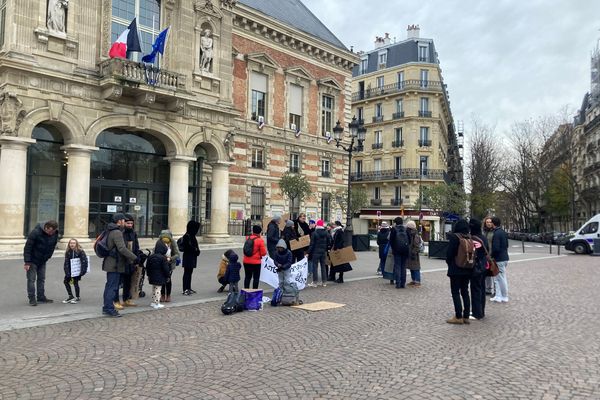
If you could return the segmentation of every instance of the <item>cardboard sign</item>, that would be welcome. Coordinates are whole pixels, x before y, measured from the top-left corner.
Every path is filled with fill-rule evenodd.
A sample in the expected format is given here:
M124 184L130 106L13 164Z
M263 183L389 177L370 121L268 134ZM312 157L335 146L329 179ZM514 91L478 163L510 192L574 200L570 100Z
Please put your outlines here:
M279 223L280 232L281 231L285 228L286 222L290 218L290 214L283 214Z
M341 249L329 251L329 255L331 260L331 265L336 266L354 261L357 259L353 250L351 246L349 246Z
M272 221L274 217L264 217L262 221L263 234L266 235L268 224ZM285 214L281 216L281 219L279 223L279 230L282 231L285 227L285 223L289 218L289 214Z
M295 250L307 247L310 245L310 235L305 235L296 240L291 240L290 243L290 250Z

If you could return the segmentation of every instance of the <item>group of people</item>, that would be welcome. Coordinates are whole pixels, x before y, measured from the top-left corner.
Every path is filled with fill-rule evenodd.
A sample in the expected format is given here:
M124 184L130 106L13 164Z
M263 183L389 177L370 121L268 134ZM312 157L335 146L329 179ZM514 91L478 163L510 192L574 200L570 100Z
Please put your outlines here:
M456 222L452 231L448 236L449 242L446 257L448 268L447 274L450 279L451 292L455 311L455 315L446 321L451 324L470 324L470 318L480 320L485 317L486 294L492 295L491 302L505 303L509 302L506 269L509 260L507 235L501 227L501 220L497 217L490 217L485 219L483 226L480 221L474 218L467 220L461 219ZM467 263L466 268L458 259L460 254L466 252L460 249L465 240L473 245L474 250L472 263ZM499 271L497 275L492 278L490 264L493 260L496 263Z

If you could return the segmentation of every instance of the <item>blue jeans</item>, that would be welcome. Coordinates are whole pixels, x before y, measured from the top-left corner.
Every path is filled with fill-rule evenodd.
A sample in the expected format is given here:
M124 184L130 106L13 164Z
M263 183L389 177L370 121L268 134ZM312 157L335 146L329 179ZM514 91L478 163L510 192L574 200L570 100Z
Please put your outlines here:
M388 257L382 257L384 258L380 258L378 269L378 272L382 272L384 271L386 259Z
M406 283L406 257L401 255L394 254L394 277L396 285L396 288L404 288Z
M508 298L508 286L506 272L508 261L496 261L499 269L499 274L494 278L495 284L495 292L497 297L500 296L503 298Z
M103 298L104 300L104 304L102 309L103 313L116 313L113 303L118 294L120 279L120 272L107 272L107 280L105 286Z
M420 283L421 279L421 275L420 270L410 270L411 277L411 281Z

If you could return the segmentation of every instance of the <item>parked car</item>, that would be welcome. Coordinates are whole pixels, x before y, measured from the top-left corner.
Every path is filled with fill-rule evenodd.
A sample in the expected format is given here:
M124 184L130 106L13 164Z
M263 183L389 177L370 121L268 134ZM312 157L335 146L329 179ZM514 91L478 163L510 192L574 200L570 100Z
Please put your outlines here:
M588 254L592 252L594 239L600 239L600 231L599 227L600 223L600 214L597 214L585 223L573 236L565 245L565 250L573 251L578 254Z

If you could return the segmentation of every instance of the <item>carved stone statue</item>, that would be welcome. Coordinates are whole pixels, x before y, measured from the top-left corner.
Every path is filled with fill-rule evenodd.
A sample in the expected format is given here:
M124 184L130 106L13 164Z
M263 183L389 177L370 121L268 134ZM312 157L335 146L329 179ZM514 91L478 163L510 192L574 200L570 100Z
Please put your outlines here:
M68 6L68 0L48 0L48 12L47 25L50 32L55 33L66 34L66 18Z
M228 132L223 142L225 148L227 152L229 159L229 161L234 161L234 151L235 143L234 145L235 133L233 132Z
M201 38L201 50L200 67L202 72L211 73L211 67L213 56L213 40L211 36L211 32L209 29L205 29L203 34Z
M18 128L26 111L21 110L22 103L15 93L4 92L0 94L0 123L1 127L0 131L4 135L16 136Z

